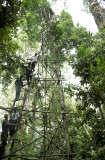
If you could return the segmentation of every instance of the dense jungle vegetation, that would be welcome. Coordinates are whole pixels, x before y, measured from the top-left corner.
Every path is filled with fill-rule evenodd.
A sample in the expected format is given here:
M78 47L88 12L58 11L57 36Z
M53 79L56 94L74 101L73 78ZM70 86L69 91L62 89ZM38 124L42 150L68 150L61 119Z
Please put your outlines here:
M104 1L100 1L95 0L94 5L92 0L83 1L84 7L92 13L99 30L95 35L80 25L74 25L72 17L69 13L63 10L59 15L56 15L52 9L50 2L46 0L1 0L0 3L0 86L1 90L0 103L0 120L2 124L4 114L7 113L11 116L11 111L13 107L15 96L15 80L22 75L24 87L22 89L19 101L16 102L16 106L20 115L20 120L13 141L8 136L8 142L5 147L5 151L1 157L1 159L16 160L35 160L39 159L48 160L105 160L105 76L105 18L105 12L103 7ZM33 76L29 85L27 82L25 66L29 63L29 59L33 57L35 52L39 54L39 59L33 72ZM71 83L66 83L67 77L64 77L63 72L68 64L70 68L72 67L74 75L80 79L79 85L75 85ZM56 4L56 0L52 2ZM99 7L97 11L95 7ZM75 54L71 52L75 50ZM69 71L67 71L69 76Z

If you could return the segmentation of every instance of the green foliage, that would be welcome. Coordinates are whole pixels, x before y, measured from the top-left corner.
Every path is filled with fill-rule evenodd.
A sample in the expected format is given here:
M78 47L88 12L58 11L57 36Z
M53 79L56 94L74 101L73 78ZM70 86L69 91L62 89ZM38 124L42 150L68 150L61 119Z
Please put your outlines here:
M20 1L10 0L1 0L0 5L0 29L4 28L8 26L9 27L13 27L17 25L17 21L20 17L20 13L19 15L20 11L19 13L20 9L21 1L19 0Z
M104 34L104 33L100 35L100 32L99 35L95 36L94 39L91 35L90 39L91 37L89 45L87 41L83 43L78 47L77 52L77 53L74 58L75 63L71 66L73 66L75 75L81 77L81 85L86 84L88 83L90 87L89 86L88 91L91 96L91 102L93 97L94 100L92 101L97 104L101 102L102 103L103 103L102 96L104 93L104 81L103 74L104 76L104 71L103 69L105 64L104 55L104 50L102 46L102 43L104 43L104 41L102 42L101 38L100 40L101 36L103 40ZM94 82L93 80L94 78Z
M74 160L90 159L95 160L105 158L104 151L105 138L104 134L105 126L105 121L99 114L98 108L101 107L104 112L105 96L105 77L104 79L105 71L104 72L105 64L105 49L104 45L105 41L105 37L104 30L101 30L98 34L94 36L84 28L78 25L74 26L71 15L64 11L63 10L59 16L55 16L47 0L23 0L21 3L21 8L19 1L6 1L6 7L1 0L0 16L1 20L1 28L0 37L2 37L0 44L0 74L2 82L7 85L13 81L13 79L22 74L24 74L24 83L26 83L26 76L22 67L28 56L29 52L33 53L41 48L42 54L40 60L44 60L39 62L38 79L37 76L33 78L28 91L30 92L29 99L29 106L23 111L24 119L17 133L17 137L20 141L16 142L13 149L13 153L19 148L23 148L18 153L25 154L30 154L30 149L33 155L44 154L57 154L66 153L66 140L67 142L64 126L65 125L64 118L67 117L66 127L68 127L68 133L72 156ZM64 62L71 60L75 75L81 78L80 86L70 84L64 88L65 108L62 107L62 97L60 97L60 80L57 78L62 78L61 72ZM14 85L10 89L12 93L5 93L5 96L8 96L8 105L12 106ZM49 78L58 79L52 82L49 80L41 81L42 78L45 78L45 73ZM22 102L16 102L20 113L23 106ZM74 56L70 55L70 51L74 48L77 50ZM70 99L76 95L77 102L73 104ZM61 111L70 112L77 112L74 114L62 114ZM19 97L23 100L23 92ZM53 158L51 156L50 159L58 159L58 157ZM4 13L5 23L3 21L3 15ZM31 140L32 144L28 146ZM9 148L10 144L8 144Z

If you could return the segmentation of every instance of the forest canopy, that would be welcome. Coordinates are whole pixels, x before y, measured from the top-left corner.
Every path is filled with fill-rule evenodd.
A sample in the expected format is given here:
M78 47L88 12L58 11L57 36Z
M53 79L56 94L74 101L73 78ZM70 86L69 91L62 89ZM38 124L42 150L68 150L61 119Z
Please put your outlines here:
M59 15L54 12L50 3L46 0L1 0L0 3L0 77L1 95L0 102L1 122L3 125L4 114L8 113L10 121L12 116L12 112L17 108L18 116L18 123L16 122L18 127L15 126L15 132L13 138L9 133L7 140L7 144L3 145L3 130L1 134L0 158L3 159L8 158L12 160L17 159L33 159L35 158L56 160L57 159L66 160L70 159L75 160L89 159L96 160L105 160L105 88L105 26L105 17L104 0L100 2L96 0L94 2L90 0L86 1L84 0L84 5L92 14L98 27L98 31L95 35L89 31L84 27L79 24L75 25L72 16L63 9ZM80 79L79 85L77 85L67 81L67 77L64 76L64 71L70 76L69 70L66 71L66 66L73 69L73 74ZM21 79L21 85L16 86ZM76 52L73 55L72 51ZM10 133L10 128L7 132ZM57 0L52 1L56 3Z

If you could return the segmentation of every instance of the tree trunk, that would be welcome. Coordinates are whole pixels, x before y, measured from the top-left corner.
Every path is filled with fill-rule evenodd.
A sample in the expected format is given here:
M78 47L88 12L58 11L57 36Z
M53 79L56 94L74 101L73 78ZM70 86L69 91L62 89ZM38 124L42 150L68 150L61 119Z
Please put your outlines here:
M61 80L60 82L61 78L61 74L58 65L59 67L59 62L57 63L55 63L55 70L56 76L58 80L58 85L57 83L58 87L59 97L60 99L61 111L64 112L62 115L63 122L65 135L66 143L67 155L68 153L68 159L70 159L70 157L69 157L71 154L70 140L68 131L67 120L65 112L66 108L65 109L64 99L63 88Z
M25 88L24 98L22 111L21 114L20 118L21 118L22 123L23 123L25 124L21 125L20 129L21 133L21 136L25 136L24 135L26 131L25 120L24 115L24 111L23 110L24 110L28 107L29 103L29 87L30 86L26 85Z
M101 7L97 0L92 1L94 0L88 0L88 3L89 9L94 18L95 21L98 28L102 28L105 27L105 9Z
M65 134L66 140L66 146L68 155L68 159L69 159L69 155L71 155L70 141L68 130L67 121L65 111L64 99L62 86L59 82L58 84L59 96L60 96L61 108L62 112L64 112L63 116L62 114L63 118L63 122Z
M101 107L101 105L99 105L99 108L98 106L100 114L102 119L104 119L104 116L103 111Z

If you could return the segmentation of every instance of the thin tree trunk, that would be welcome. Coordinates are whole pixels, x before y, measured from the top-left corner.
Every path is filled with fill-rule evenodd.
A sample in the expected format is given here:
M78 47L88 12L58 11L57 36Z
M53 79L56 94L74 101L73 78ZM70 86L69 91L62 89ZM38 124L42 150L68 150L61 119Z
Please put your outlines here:
M25 122L24 113L23 109L26 109L28 107L29 103L29 86L27 85L26 84L24 96L23 106L20 118L23 124L24 123L22 126L21 124L21 130L20 128L21 132L21 135L25 135L24 134L26 130L25 124L24 126Z
M100 114L102 119L104 119L104 115L100 104L99 107L98 106Z
M70 154L71 156L70 142L69 134L68 133L68 126L67 125L66 114L65 113L61 116L63 116L63 120L64 128L66 139L66 144L68 156L68 159ZM60 99L61 107L62 112L66 112L65 111L64 98L62 86L59 82L58 85L58 87Z
M60 99L60 103L62 112L64 112L64 114L62 114L64 129L66 141L66 145L68 157L68 159L70 159L69 156L71 155L70 140L68 130L67 121L65 111L64 97L63 92L63 88L61 80L60 82L61 76L62 75L58 73L60 73L58 66L57 62L56 64L55 62L55 72L58 79L58 84L57 82L59 94Z

